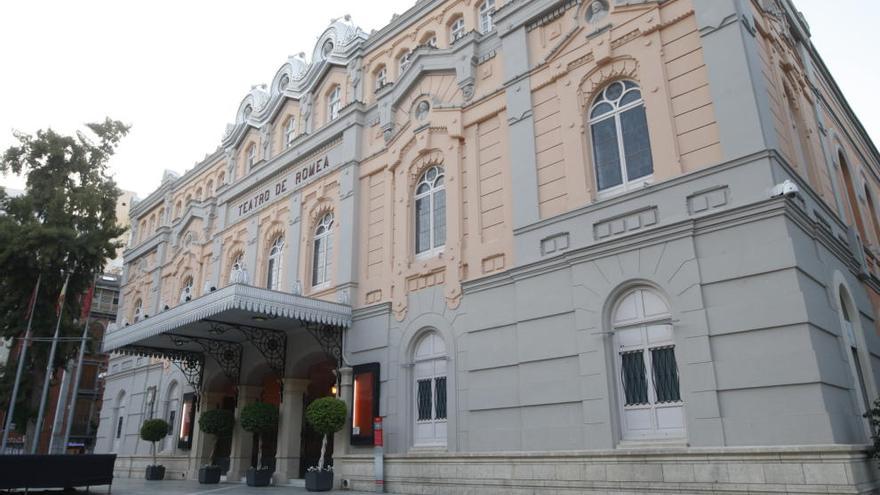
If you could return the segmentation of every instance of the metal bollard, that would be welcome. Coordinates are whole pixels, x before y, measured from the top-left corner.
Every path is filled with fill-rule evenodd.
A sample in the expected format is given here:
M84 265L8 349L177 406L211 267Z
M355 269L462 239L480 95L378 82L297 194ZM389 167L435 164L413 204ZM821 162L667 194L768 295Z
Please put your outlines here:
M383 459L384 455L383 436L383 422L382 417L375 417L373 426L374 430L374 465L375 491L378 493L384 493L384 470Z

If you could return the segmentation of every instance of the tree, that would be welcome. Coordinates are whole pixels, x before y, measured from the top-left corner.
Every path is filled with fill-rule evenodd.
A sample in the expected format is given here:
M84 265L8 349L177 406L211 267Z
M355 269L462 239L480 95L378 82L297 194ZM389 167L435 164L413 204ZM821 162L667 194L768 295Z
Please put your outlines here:
M257 452L257 464L256 469L263 469L262 449L264 436L272 433L276 431L279 418L279 412L277 407L271 404L260 402L254 402L244 406L240 414L240 423L243 430L257 434L258 441Z
M35 135L15 132L18 143L5 150L0 157L0 173L26 175L26 193L10 198L0 186L0 337L19 338L24 336L28 303L38 274L43 276L34 312L33 337L51 337L54 330L57 300L66 275L70 277L61 325L61 337L77 337L80 331L76 322L81 306L79 299L119 246L116 240L125 230L117 226L115 211L119 190L108 172L108 161L130 128L120 122L108 119L100 123L86 124L89 133L79 131L73 136L60 134L50 129L37 131ZM49 345L36 343L28 351L25 377L18 396L21 411L34 410L33 403L39 402L39 385L43 379ZM14 380L17 353L0 372L0 407L6 409ZM53 367L58 367L73 355L75 344L61 344Z
M156 457L156 443L164 438L169 432L170 426L167 422L161 419L151 419L144 421L140 430L140 438L151 443L151 449L153 460L153 466L158 465Z
M233 412L225 409L211 409L201 413L198 422L200 428L202 432L216 436L215 442L212 450L210 463L213 464L216 459L219 440L232 435L234 428L235 420Z
M347 409L344 401L335 397L323 397L312 402L308 407L306 411L306 419L310 426L317 432L323 435L320 456L317 468L320 472L324 467L325 453L328 436L335 433L343 428L346 419Z

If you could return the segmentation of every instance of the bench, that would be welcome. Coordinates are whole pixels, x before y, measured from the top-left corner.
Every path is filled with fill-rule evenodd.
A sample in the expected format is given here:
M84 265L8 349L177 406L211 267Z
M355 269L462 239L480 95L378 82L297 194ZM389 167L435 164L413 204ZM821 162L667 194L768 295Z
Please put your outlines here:
M0 455L0 489L41 489L56 488L71 489L77 487L86 487L102 485L108 485L108 493L113 479L113 471L116 455L112 454L86 455Z

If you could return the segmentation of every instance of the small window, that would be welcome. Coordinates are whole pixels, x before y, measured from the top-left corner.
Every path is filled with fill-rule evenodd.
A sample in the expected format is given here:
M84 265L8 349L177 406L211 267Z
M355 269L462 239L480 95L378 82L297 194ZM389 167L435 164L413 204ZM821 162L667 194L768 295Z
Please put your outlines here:
M384 65L376 72L375 79L375 85L374 90L378 91L387 84L387 69Z
M653 173L653 165L644 104L639 86L631 81L616 81L604 88L591 107L589 117L590 131L598 192L624 191L648 183Z
M134 304L133 319L134 322L138 322L142 319L143 311L143 305L141 299L137 299Z
M330 270L332 262L332 237L333 213L326 213L319 222L315 230L313 245L312 286L317 287L329 282L330 278Z
M465 25L463 17L459 17L450 25L450 38L452 43L464 37L465 33Z
M253 167L256 162L256 144L251 144L247 149L247 156L246 158L248 169L254 168Z
M291 146L296 136L296 120L295 116L290 116L286 122L285 131L285 142L287 149Z
M280 92L285 91L284 90L288 85L290 81L289 77L287 75L283 75L279 82L278 88Z
M182 284L179 299L179 303L183 303L187 302L191 300L193 296L193 286L194 282L192 276L189 276L184 279L183 286Z
M123 421L124 419L121 415L118 419L116 429L116 433L115 437L116 439L120 439L122 435L123 427Z
M409 66L411 61L412 53L411 51L406 51L400 55L399 60L399 74L403 74Z
M279 291L280 287L282 257L284 242L283 237L279 235L273 242L270 248L267 264L267 289Z
M485 0L479 9L480 33L486 34L490 32L494 29L493 18L495 8L494 7L494 0Z
M329 95L328 100L328 120L332 120L336 119L339 115L341 108L342 101L341 100L341 87L336 85Z
M424 172L416 186L415 195L415 248L416 254L429 253L436 249L440 249L445 245L446 225L445 198L445 173L443 168L439 166L433 166Z
M326 58L330 56L334 49L334 45L332 41L333 40L327 40L324 44L322 48L322 54L324 58Z

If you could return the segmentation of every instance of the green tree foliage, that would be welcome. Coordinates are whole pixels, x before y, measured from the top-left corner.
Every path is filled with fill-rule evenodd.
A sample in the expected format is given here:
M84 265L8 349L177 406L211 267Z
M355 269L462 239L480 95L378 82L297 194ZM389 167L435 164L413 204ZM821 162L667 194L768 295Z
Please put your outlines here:
M152 419L144 421L140 430L140 438L151 443L153 460L153 465L157 465L156 456L156 448L155 443L163 439L170 432L170 425L165 421L161 419Z
M344 401L338 398L329 396L315 400L307 407L306 414L306 419L309 425L317 432L323 434L320 458L317 467L318 471L322 471L324 467L327 440L329 435L334 433L342 429L345 423L347 412L347 408Z
M120 193L108 171L108 161L129 128L120 122L108 119L100 123L86 124L88 132L78 132L73 136L60 134L50 129L39 131L35 134L15 133L17 143L0 154L0 173L26 176L26 192L18 197L10 197L0 187L0 337L21 338L25 332L27 307L38 274L43 275L33 319L34 337L52 337L56 316L55 308L66 273L70 275L61 328L62 337L77 337L82 330L77 320L81 308L80 297L92 282L94 275L101 272L107 259L114 257L118 238L125 231L116 225L116 202ZM18 396L22 411L31 410L27 403L32 399L39 400L39 385L42 381L49 347L47 343L35 343L29 348L25 378ZM13 357L0 372L0 403L5 410L15 374L16 361ZM75 343L59 346L55 366L60 365L74 353Z
M216 458L219 439L232 436L235 422L234 414L232 411L224 409L211 409L201 413L198 422L200 428L202 432L216 436L211 455L212 464Z
M263 468L262 455L262 446L264 435L272 434L276 431L279 418L279 412L277 407L271 404L260 402L255 402L245 405L242 409L240 415L240 423L242 428L246 431L257 434L258 441L257 450L257 468Z

